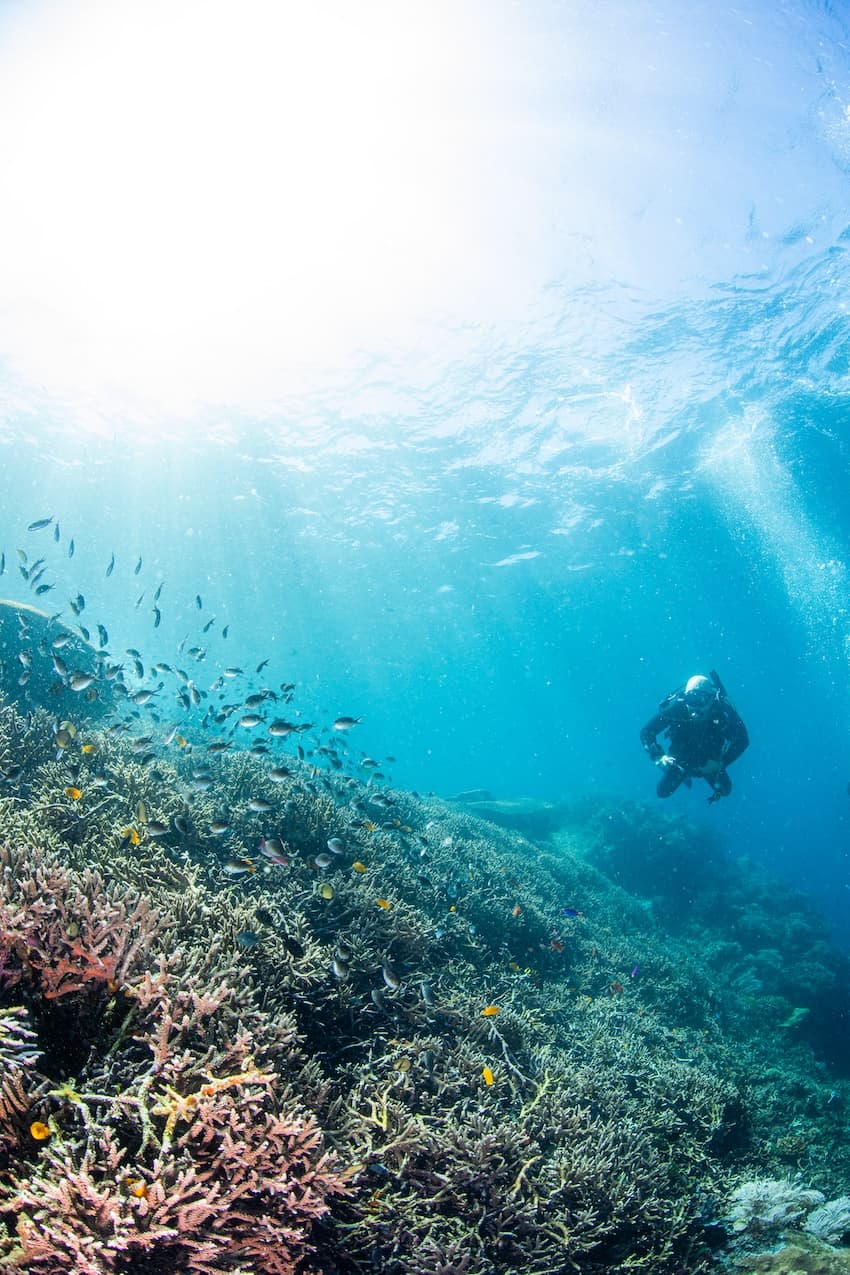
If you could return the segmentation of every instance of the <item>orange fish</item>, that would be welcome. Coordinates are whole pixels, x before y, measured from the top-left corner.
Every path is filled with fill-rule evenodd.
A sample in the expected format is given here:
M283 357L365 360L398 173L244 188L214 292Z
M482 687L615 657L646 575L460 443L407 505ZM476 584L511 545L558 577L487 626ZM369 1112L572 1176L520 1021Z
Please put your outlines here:
M481 1011L481 1015L485 1017L496 1017L500 1012L500 1007L493 1005L489 1005Z
M623 993L624 989L623 984L616 980L611 982L610 986L610 990L612 994L618 995Z
M522 911L522 907L518 904L513 907L511 915L512 914L513 917L517 917L521 915Z
M50 1129L46 1124L40 1121L34 1121L30 1126L29 1132L33 1139L37 1141L43 1141L50 1137Z
M382 909L387 910L391 909L392 905L390 901L384 898L379 897L375 901L377 906Z
M485 1065L482 1070L482 1076L486 1085L489 1087L494 1083L494 1074L490 1068Z
M84 793L78 788L73 786L69 786L64 789L64 794L72 800L76 801L81 799Z

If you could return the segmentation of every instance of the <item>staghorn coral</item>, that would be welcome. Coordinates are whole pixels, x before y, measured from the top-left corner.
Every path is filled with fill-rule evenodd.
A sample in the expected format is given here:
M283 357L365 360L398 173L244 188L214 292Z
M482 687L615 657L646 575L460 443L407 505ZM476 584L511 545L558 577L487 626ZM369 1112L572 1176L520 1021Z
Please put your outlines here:
M183 950L173 945L173 932L143 902L91 872L78 875L39 851L21 855L2 850L0 935L9 954L4 970L5 987L27 997L43 1057L28 1056L26 1078L4 1091L0 1128L5 1152L0 1181L0 1214L7 1223L6 1255L10 1265L45 1275L65 1266L81 1275L136 1269L138 1262L155 1260L173 1271L215 1272L240 1268L289 1275L309 1248L309 1228L327 1210L326 1196L345 1187L321 1146L320 1130L294 1097L291 1082L299 1067L294 1031L287 1023L272 1023L254 1004L236 966L216 942ZM25 1126L35 1118L48 1127L50 1139L35 1146ZM72 1020L80 1038L72 1058L67 1054L67 1031ZM16 1216L17 1246L8 1236ZM153 952L167 934L168 951Z
M25 1006L11 1006L0 1010L0 1065L5 1073L14 1068L35 1065L40 1055L40 1051L37 1047L37 1033L27 1026L28 1016Z
M782 936L768 943L769 908L753 930L708 929L678 914L672 936L664 891L654 883L652 905L612 883L588 858L612 824L603 802L541 846L428 798L368 786L356 775L317 772L318 751L286 759L289 776L272 786L263 756L162 746L146 762L150 737L86 731L97 751L68 757L81 800L58 795L70 779L38 732L54 729L46 718L27 734L12 712L10 729L27 738L26 779L0 802L0 839L19 847L5 880L15 896L0 1009L25 1006L38 1051L0 1092L0 1251L37 1271L66 1266L74 1244L98 1272L320 1270L337 1275L449 1271L478 1275L704 1270L712 1264L706 1241L732 1174L783 1173L779 1132L794 1137L836 1195L848 1156L843 1140L850 1091L814 1058L803 1034L783 1032L783 963L757 954L773 950L792 963ZM690 833L665 815L660 824L645 811L623 810L614 827L621 860L662 831L663 858L676 859ZM738 918L748 890L724 862L722 898L704 873L696 914ZM754 1009L733 979L747 968L772 987ZM793 941L825 970L806 919L794 914ZM250 856L257 870L232 881L221 872L228 855ZM257 846L270 835L281 839L288 863L267 864ZM62 974L45 970L43 930L60 947ZM20 914L43 889L48 902L28 929ZM345 843L328 865L316 865L331 836ZM46 1142L28 1135L34 1119L52 1130ZM818 973L808 968L793 980L815 987ZM226 835L212 835L211 821L227 815ZM63 907L67 930L48 928ZM320 880L333 885L332 899L316 893ZM125 826L134 825L141 845L129 845ZM277 1189L289 1180L292 1208Z
M11 1196L7 1205L19 1213L17 1229L21 1242L20 1265L30 1272L50 1272L67 1263L81 1275L133 1269L138 1262L154 1260L174 1271L224 1271L238 1261L242 1270L262 1270L274 1275L290 1275L308 1248L305 1224L323 1214L325 1194L335 1186L327 1160L318 1155L319 1133L308 1121L278 1116L266 1108L266 1092L273 1078L250 1067L244 1073L211 1080L185 1095L167 1086L143 1116L143 1090L134 1109L154 1128L164 1119L165 1123L128 1163L127 1149L94 1112L101 1100L89 1095L72 1095L71 1102L88 1113L89 1130L78 1141L65 1136L43 1152L36 1168ZM126 1118L130 1094L111 1100Z

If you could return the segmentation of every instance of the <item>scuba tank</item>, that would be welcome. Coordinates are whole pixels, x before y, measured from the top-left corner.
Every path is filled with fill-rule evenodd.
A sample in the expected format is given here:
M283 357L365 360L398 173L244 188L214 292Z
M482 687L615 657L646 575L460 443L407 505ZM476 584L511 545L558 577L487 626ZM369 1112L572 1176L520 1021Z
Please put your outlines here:
M721 701L730 706L737 715L737 710L728 693L717 671L713 668L709 674L710 679L718 691L718 695Z

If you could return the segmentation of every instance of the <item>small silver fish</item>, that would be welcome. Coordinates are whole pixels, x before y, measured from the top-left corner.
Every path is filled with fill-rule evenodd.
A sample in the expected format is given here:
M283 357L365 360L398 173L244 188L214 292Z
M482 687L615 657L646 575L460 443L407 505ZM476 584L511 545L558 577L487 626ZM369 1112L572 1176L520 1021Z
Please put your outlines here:
M281 719L276 719L269 725L268 730L272 736L283 738L293 733L297 732L298 728L296 725Z
M392 990L397 990L401 985L401 981L398 975L392 967L387 959L382 962L382 973L385 984Z
M340 732L348 731L361 722L362 718L356 718L348 716L341 716L334 721L333 725L333 729Z

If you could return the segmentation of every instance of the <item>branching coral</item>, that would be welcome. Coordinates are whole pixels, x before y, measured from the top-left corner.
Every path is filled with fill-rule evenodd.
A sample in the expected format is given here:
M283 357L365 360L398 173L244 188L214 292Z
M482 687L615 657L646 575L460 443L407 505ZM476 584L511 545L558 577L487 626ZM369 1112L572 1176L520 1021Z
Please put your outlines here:
M541 847L431 799L369 786L358 776L318 772L314 756L288 757L284 782L271 783L268 758L230 750L206 759L197 784L199 748L141 762L150 741L99 732L95 753L77 756L81 800L62 794L63 768L39 732L54 732L46 715L29 734L14 713L0 713L0 755L12 736L28 748L28 788L0 800L0 859L0 1122L0 1256L39 1275L66 1269L85 1275L146 1275L155 1270L252 1275L304 1272L492 1275L704 1270L711 1264L704 1237L733 1171L780 1149L777 1124L815 1156L828 1125L840 1174L847 1093L819 1072L800 1034L782 1033L783 1066L798 1068L794 1085L771 1060L776 1043L748 1027L747 991L732 982L769 944L769 915L759 917L757 946L703 929L671 938L662 907L628 895L587 860L595 843L602 862L634 860L633 846L662 836L659 866L684 852L688 829L639 809L595 808ZM229 855L250 857L254 871L228 878L222 869ZM826 968L803 922L794 922L811 960ZM760 956L759 978L777 978L783 950L778 961ZM279 842L277 862L262 857L261 839ZM227 813L227 832L215 835L211 822ZM776 1034L776 1006L763 1009Z
M17 1216L18 1249L6 1242L9 1261L17 1267L46 1275L66 1268L82 1275L131 1270L143 1258L176 1272L257 1271L290 1275L309 1248L310 1227L327 1209L326 1198L345 1186L322 1147L319 1129L277 1077L299 1069L294 1030L286 1023L273 1024L255 1005L236 965L216 944L153 954L163 928L148 907L115 887L107 891L97 873L78 875L36 851L22 856L6 849L3 853L1 933L9 953L4 980L31 1004L46 1071L36 1071L32 1041L15 1015L17 1054L28 1060L27 1078L7 1093L0 1132L7 1144L8 1167L0 1177L0 1215ZM55 1034L67 1030L69 1012L75 1013L78 1030L97 1030L75 1053L81 1067L75 1078L61 1078L62 1047ZM26 1103L46 1132L36 1149L21 1120Z

